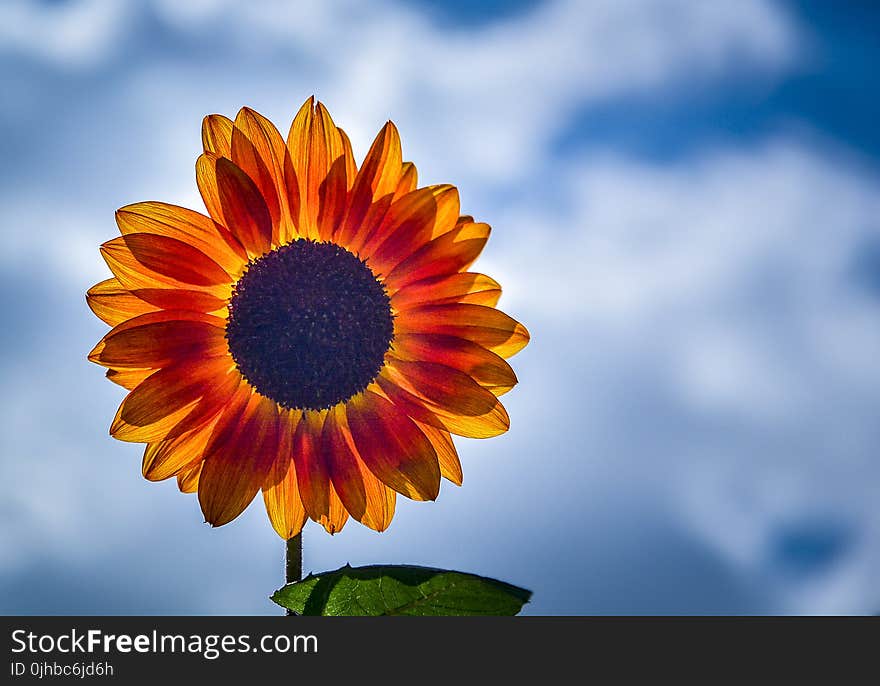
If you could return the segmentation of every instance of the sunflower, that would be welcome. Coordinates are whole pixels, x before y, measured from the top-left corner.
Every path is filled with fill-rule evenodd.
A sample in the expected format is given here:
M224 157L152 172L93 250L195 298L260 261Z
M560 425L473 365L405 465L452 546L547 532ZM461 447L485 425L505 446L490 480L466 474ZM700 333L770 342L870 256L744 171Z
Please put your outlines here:
M442 477L460 486L463 472L450 434L484 439L507 431L510 419L498 398L518 382L506 359L527 345L525 327L495 308L502 289L490 277L468 270L487 241L491 227L460 214L458 191L451 185L418 186L416 166L402 160L399 133L390 121L380 131L359 168L346 133L335 125L326 108L311 97L296 114L286 142L271 121L244 107L233 121L217 114L204 118L202 133L204 152L196 163L197 183L209 215L154 201L121 207L115 215L121 235L101 245L101 252L114 276L89 289L86 300L94 313L112 328L89 354L90 360L107 368L107 378L129 390L109 430L118 440L146 443L142 467L144 477L155 482L176 476L181 492L196 492L206 521L217 527L237 518L261 490L270 521L280 537L291 539L310 517L331 533L341 531L349 516L380 532L390 525L398 493L416 500L434 500Z

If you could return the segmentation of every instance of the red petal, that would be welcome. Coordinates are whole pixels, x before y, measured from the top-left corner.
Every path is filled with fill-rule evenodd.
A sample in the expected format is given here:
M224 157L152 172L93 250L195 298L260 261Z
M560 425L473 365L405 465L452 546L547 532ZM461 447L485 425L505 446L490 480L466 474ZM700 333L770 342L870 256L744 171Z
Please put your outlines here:
M299 491L305 510L314 521L318 521L329 516L330 508L330 498L329 491L330 479L329 472L321 454L321 434L323 423L323 413L305 412L301 416L292 440L292 451Z
M395 201L410 192L416 190L417 186L418 178L417 170L415 166L412 162L404 162L402 165L402 174L393 198Z
M224 336L224 320L214 316L190 311L164 310L145 314L125 321L111 330L89 355L91 361L110 367L155 368L164 367L191 357L211 357L225 353L228 349Z
M529 335L524 326L497 309L476 304L450 304L448 305L427 305L404 310L395 320L395 335L409 333L425 333L444 334L469 340L506 358L511 356L523 348L529 342Z
M500 395L510 390L517 382L514 371L506 361L496 354L470 341L452 336L441 334L398 334L393 341L393 349L395 356L405 360L434 362L460 371L473 378L476 382L496 395Z
M333 486L345 508L356 520L377 531L384 531L389 526L394 514L396 497L394 491L388 488L367 469L357 452L346 422L343 406L337 406L329 412L323 428L323 442L327 456Z
M103 321L111 326L115 326L126 320L159 309L126 290L116 278L111 278L101 282L90 288L86 295L87 302L92 311Z
M232 135L231 158L254 182L259 189L265 201L275 228L272 241L278 243L281 223L292 224L288 203L284 174L285 158L288 154L286 146L279 132L270 121L250 108L242 108L237 115Z
M182 241L201 251L219 265L230 275L237 276L247 261L247 254L241 245L226 228L216 223L212 219L192 210L160 202L142 202L123 207L116 211L116 219L120 232L124 235L135 233L145 233L162 235Z
M272 526L282 539L287 540L298 534L302 529L307 517L298 489L295 464L292 455L293 436L298 422L298 413L283 411L279 417L279 446L278 455L262 488L265 506Z
M277 410L275 404L243 386L242 390L219 419L205 452L205 462L200 476L198 489L199 501L207 522L215 526L220 526L233 520L249 505L266 479L278 452Z
M449 432L427 424L416 422L434 447L437 453L442 476L458 486L462 486L463 478L462 467L455 447Z
M120 408L119 416L126 423L133 426L146 426L154 423L211 392L218 379L223 378L233 363L227 355L219 358L189 360L161 369L149 377L127 396Z
M482 274L466 272L432 277L408 284L392 295L391 300L392 306L398 311L427 304L444 304L469 303L495 307L501 294L501 286L493 279Z
M377 274L388 274L397 265L430 240L431 236L437 229L447 232L453 228L459 211L459 196L456 188L448 185L432 186L414 191L392 204L380 227L366 241L361 251Z
M200 358L216 356L225 353L228 349L224 336L224 320L211 315L188 311L164 310L146 314L127 320L111 330L89 355L91 361L110 367L159 368L193 357Z
M414 282L433 277L464 271L476 260L488 239L491 230L487 224L467 222L457 224L454 229L436 237L397 265L388 275L385 280L386 287L392 292Z
M287 141L287 145L298 182L301 204L297 227L301 236L317 240L328 238L344 208L346 192L346 149L341 135L323 104L310 98L303 104L292 123Z
M251 258L259 257L270 249L273 233L273 222L265 201L259 190L250 177L230 160L207 153L200 156L196 164L198 186L206 207L213 218L223 224L244 247Z
M481 416L491 413L499 401L492 393L483 388L469 375L445 365L429 362L411 362L391 357L388 366L399 372L418 393L436 405L454 413L465 416Z
M142 467L144 477L152 481L160 481L189 470L196 460L200 465L207 444L219 416L219 412L213 419L195 430L178 437L149 444L145 450Z
M507 431L510 423L509 418L502 404L498 402L489 413L481 416L464 416L439 406L419 394L417 390L398 371L386 366L377 379L380 388L400 410L419 422L459 435L472 438L487 438L497 436Z
M434 500L439 493L440 474L436 453L430 442L412 420L396 408L391 402L368 390L352 399L346 406L348 424L358 453L368 468L389 487L411 498L419 500Z
M386 195L388 204L396 191L403 171L399 133L393 123L389 121L381 130L374 141L356 177L350 193L348 211L342 224L334 235L334 239L353 250L358 250L376 222L364 222L372 205Z

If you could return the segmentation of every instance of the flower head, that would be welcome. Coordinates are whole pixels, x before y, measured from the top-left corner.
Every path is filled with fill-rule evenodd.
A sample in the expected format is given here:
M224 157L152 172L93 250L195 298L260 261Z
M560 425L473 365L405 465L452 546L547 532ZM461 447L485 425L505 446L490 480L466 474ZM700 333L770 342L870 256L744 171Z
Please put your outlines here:
M293 537L310 517L331 533L341 530L349 516L380 532L390 525L397 493L420 501L438 496L441 476L460 486L463 474L450 434L487 438L506 431L510 421L498 398L517 383L507 359L528 343L526 328L495 308L501 287L488 276L468 271L489 237L489 226L459 214L458 190L448 184L418 188L415 165L402 161L399 134L390 121L381 129L360 168L356 165L348 138L322 105L309 98L296 115L286 142L271 122L247 107L233 121L214 114L203 123L204 154L196 162L197 183L209 214L151 201L123 207L115 214L121 234L100 249L114 276L89 289L87 300L94 313L112 327L88 357L108 369L107 377L129 390L109 430L119 440L146 443L142 474L152 481L176 476L181 491L196 492L207 522L220 526L237 517L261 490L272 526L284 538Z

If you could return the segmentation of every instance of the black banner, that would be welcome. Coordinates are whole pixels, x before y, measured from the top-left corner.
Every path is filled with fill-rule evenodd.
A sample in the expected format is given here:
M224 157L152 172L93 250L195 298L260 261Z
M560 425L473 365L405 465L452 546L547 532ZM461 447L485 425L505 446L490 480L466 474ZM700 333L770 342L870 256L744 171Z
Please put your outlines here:
M689 672L713 665L706 678L735 673L757 676L771 663L791 671L831 669L838 678L872 656L878 627L877 618L610 618L562 617L453 618L183 617L2 617L8 658L2 683L51 680L132 683L153 679L179 679L190 676L213 683L248 683L270 675L293 683L316 677L335 685L343 675L365 683L465 676L476 666L498 677L520 676L526 668L550 676L615 674L615 679L652 669L657 675Z

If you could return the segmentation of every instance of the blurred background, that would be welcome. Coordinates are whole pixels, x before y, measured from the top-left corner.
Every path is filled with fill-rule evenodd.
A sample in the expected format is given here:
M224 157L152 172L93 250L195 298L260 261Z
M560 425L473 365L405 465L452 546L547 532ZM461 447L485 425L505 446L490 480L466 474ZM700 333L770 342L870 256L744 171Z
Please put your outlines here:
M209 529L193 496L180 495L173 480L153 485L140 477L140 447L111 440L106 430L124 393L85 357L106 329L85 307L84 290L108 275L97 246L117 234L112 212L131 201L162 200L203 210L193 176L202 116L252 106L286 130L298 106L314 93L351 137L359 160L386 119L394 120L423 183L452 182L461 190L462 210L492 224L495 232L477 266L506 286L500 307L528 325L533 343L513 361L521 383L505 400L513 422L509 433L492 441L458 440L466 477L462 489L445 484L436 504L400 502L392 528L379 535L352 521L334 538L312 523L304 534L306 570L385 562L439 566L495 576L534 590L527 614L678 613L872 613L880 610L880 422L880 80L877 3L798 0L577 0L236 2L232 0L3 0L0 6L2 164L0 168L0 371L0 613L280 614L266 597L282 582L284 551L259 502L227 527Z

